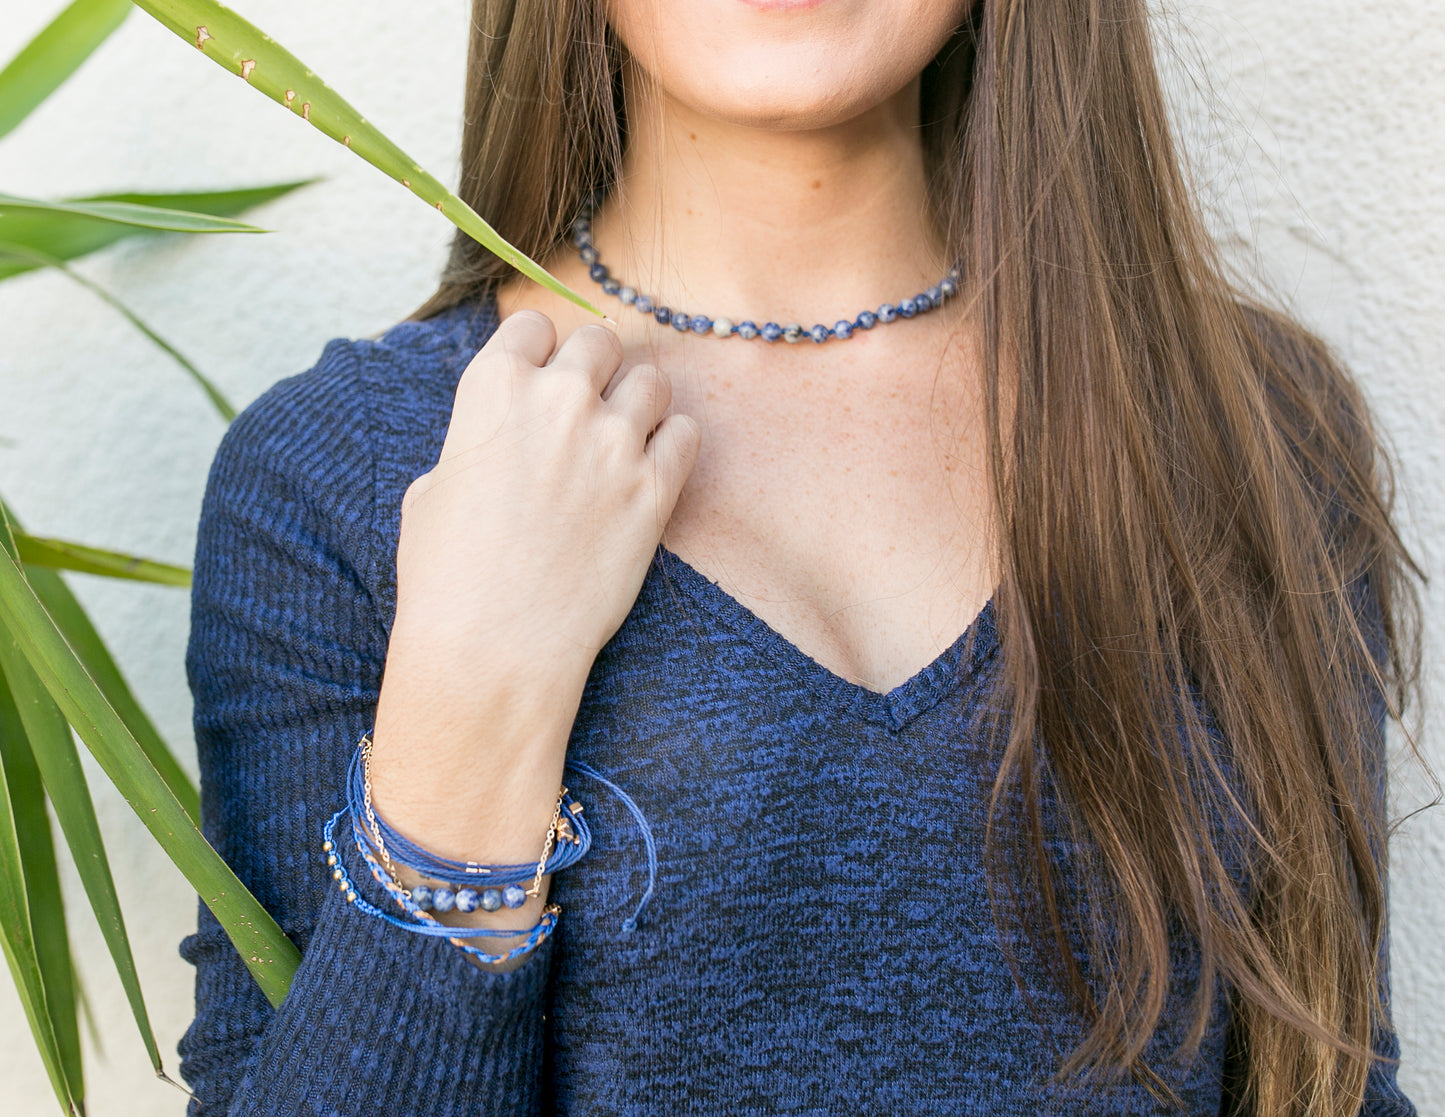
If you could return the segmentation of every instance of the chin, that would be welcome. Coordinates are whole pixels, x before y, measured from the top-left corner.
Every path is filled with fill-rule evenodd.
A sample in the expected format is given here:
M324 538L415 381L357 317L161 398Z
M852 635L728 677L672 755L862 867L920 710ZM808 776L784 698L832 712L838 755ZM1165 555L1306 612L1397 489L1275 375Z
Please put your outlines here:
M656 91L704 116L754 127L787 130L817 129L846 121L887 100L911 82L944 45L972 6L972 0L684 0L608 0L608 20Z

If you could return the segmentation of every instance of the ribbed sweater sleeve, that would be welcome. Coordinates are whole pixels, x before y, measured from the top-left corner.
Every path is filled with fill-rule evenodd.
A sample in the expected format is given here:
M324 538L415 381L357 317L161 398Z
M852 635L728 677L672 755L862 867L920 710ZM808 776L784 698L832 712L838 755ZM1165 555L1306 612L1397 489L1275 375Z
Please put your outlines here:
M377 515L375 404L368 397L362 342L330 341L314 369L279 382L243 412L225 435L211 468L199 526L186 663L201 773L203 829L207 837L304 953L287 998L276 1011L262 997L226 935L202 904L197 932L182 943L182 954L196 966L196 1016L180 1045L182 1072L195 1093L193 1115L380 1114L523 1114L537 1111L550 942L510 974L484 973L448 944L392 928L347 904L330 879L320 851L322 825L343 801L342 779L349 752L371 724L384 664L388 625L372 573L392 539Z

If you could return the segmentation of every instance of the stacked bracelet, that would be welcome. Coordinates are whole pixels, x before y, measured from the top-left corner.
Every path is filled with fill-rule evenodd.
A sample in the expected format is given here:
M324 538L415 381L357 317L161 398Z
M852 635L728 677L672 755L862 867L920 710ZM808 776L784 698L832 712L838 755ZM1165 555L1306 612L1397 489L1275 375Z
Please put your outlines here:
M592 834L583 815L583 805L573 798L565 785L560 789L540 858L534 864L490 865L444 858L416 846L382 820L373 809L369 771L372 741L366 733L351 758L347 776L347 805L333 817L324 832L327 864L350 902L363 906L337 858L332 833L341 815L351 813L353 838L375 877L413 920L402 920L367 905L362 909L412 931L428 924L438 929L419 932L446 937L465 950L457 935L520 934L524 932L442 928L430 912L492 910L523 907L527 897L539 895L542 876L575 865L591 848ZM620 787L584 762L568 758L565 766L611 790L636 821L646 857L647 885L632 914L621 923L622 933L630 935L655 892L658 867L656 844L646 819L636 802ZM394 860L439 884L406 889L398 882ZM555 923L558 910L531 931L544 939ZM483 961L501 960L472 950ZM512 955L530 948L525 944ZM530 877L530 887L520 887Z
M351 809L346 807L338 811L323 827L323 850L333 878L347 901L365 914L378 918L396 927L425 936L446 938L455 946L481 962L494 963L509 961L532 950L555 930L561 910L555 902L547 905L540 920L530 931L485 927L454 927L443 925L414 905L407 897L406 891L386 872L367 848L358 841L358 847L375 877L414 919L406 920L381 910L359 895L338 854L334 835L336 823ZM485 936L496 937L512 937L521 934L528 936L522 943L503 954L491 954L465 943L465 939ZM359 838L359 824L353 817L353 827Z
M527 898L539 894L541 877L572 866L590 850L592 837L583 813L583 806L562 786L544 843L543 854L536 863L493 865L443 858L412 843L377 815L372 806L369 772L371 740L365 735L351 761L348 776L348 803L355 818L366 817L368 841L373 844L391 876L397 875L393 861L433 880L443 882L443 887L412 889L413 896L425 909L471 911L521 907ZM530 880L529 888L519 887Z

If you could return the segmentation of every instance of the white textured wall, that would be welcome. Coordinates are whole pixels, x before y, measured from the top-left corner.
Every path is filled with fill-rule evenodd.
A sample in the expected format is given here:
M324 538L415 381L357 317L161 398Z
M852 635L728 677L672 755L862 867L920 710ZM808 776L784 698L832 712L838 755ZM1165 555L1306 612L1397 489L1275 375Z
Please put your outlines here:
M1365 384L1402 461L1407 530L1438 579L1445 550L1445 505L1437 488L1445 436L1445 113L1445 11L1436 0L1220 0L1171 6L1180 61L1208 91L1177 81L1192 155L1220 237L1341 349ZM69 84L0 146L0 190L48 197L120 189L211 188L325 174L326 180L253 215L272 235L135 241L80 263L80 271L116 291L243 405L278 377L309 367L329 337L371 335L411 311L429 292L451 228L438 214L202 57L138 12ZM0 488L35 530L188 563L206 467L223 427L179 371L106 307L59 275L40 274L0 284ZM290 48L442 180L455 181L464 57L465 0L309 0L247 0L233 5ZM1407 822L1393 847L1394 986L1405 1049L1403 1079L1424 1115L1445 1112L1445 821L1439 811ZM95 789L153 1018L169 1068L190 1014L190 969L175 952L194 920L192 893L101 777ZM189 699L181 667L187 615L183 592L73 579L163 732L189 760ZM92 1115L180 1114L183 1097L151 1077L127 1010L77 888L68 893L80 959L104 1048L89 1064ZM0 978L0 1071L7 1113L43 1113L54 1103L6 975ZM63 5L5 0L0 18L0 59L7 59ZM1398 812L1423 801L1422 785L1403 768L1394 793ZM1445 586L1427 598L1431 635L1445 631ZM1439 715L1423 735L1436 766L1445 769ZM1426 692L1439 690L1442 658L1432 650Z

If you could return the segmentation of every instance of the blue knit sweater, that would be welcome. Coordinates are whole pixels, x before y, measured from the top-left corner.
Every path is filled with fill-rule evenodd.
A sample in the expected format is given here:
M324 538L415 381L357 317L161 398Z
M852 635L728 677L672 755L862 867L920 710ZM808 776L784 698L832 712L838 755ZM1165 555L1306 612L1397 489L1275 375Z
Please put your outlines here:
M982 823L997 761L981 731L999 658L991 606L934 662L885 695L868 691L823 668L705 577L661 546L628 619L595 661L568 749L633 795L658 841L657 892L630 935L620 929L649 883L639 825L616 797L571 771L566 781L584 802L595 840L590 855L551 884L563 912L557 933L512 973L481 972L447 943L404 933L345 904L319 855L322 825L341 803L348 756L373 719L395 604L395 548L404 488L437 460L460 374L497 324L491 299L365 340L331 340L313 369L281 381L245 410L226 434L212 467L199 530L188 654L207 837L304 952L293 987L279 1010L270 1008L206 907L181 953L196 966L196 1018L179 1046L196 1114L499 1115L525 1114L1162 1113L1161 1104L1132 1080L1084 1089L1052 1081L1059 1060L1081 1035L1081 1021L1024 949L1016 954L1032 1004L1017 989L990 912L982 868ZM1228 999L1222 995L1194 1058L1176 1059L1198 967L1192 942L1178 935L1170 1004L1148 1058L1191 1115L1218 1115L1226 1091ZM1387 1066L1371 1073L1366 1114L1413 1115ZM376 890L352 849L352 878ZM1070 846L1055 842L1067 880Z

